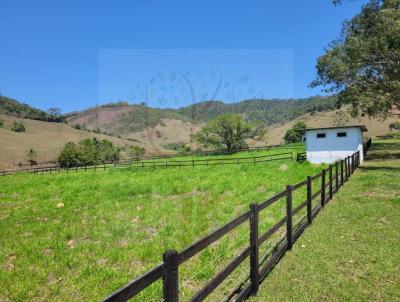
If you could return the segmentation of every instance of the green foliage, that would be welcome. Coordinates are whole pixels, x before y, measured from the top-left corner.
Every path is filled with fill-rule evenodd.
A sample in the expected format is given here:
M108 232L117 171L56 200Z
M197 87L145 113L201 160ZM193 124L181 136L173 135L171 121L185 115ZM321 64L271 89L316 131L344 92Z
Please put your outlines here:
M65 122L65 117L61 115L61 111L57 111L57 115L53 115L41 110L32 107L26 104L17 101L8 97L0 96L0 112L3 112L5 114L17 117L37 120L53 122ZM56 108L50 108L53 109L58 109ZM55 113L56 111L51 111Z
M394 129L399 130L400 130L400 121L396 121L398 122L391 123L389 127L390 127L390 130Z
M14 121L12 125L11 126L10 130L14 131L15 132L25 132L26 130L25 125L21 122Z
M305 99L295 100L280 100L274 99L270 100L262 99L257 99L247 100L231 104L227 104L217 101L209 101L191 105L177 110L182 114L192 121L208 121L217 117L222 114L228 113L235 114L240 114L244 115L246 121L253 123L260 120L265 125L269 125L277 123L284 123L306 113L331 110L337 108L337 98L334 96L328 97L316 96Z
M382 136L383 137L387 139L389 138L394 139L400 139L400 132L389 132Z
M27 157L28 160L27 160L30 165L32 166L37 164L36 159L37 155L37 151L33 148L29 148L26 153Z
M307 127L307 125L303 122L297 122L291 129L287 130L286 135L285 133L284 139L286 143L296 143L301 142L304 132Z
M114 147L112 143L106 140L99 140L95 138L92 139L88 138L87 139L81 140L78 145L72 142L68 142L64 147L60 153L57 160L61 167L70 167L86 165L91 165L95 164L115 161L119 159L119 148Z
M192 151L189 145L188 147L185 143L181 142L176 142L178 143L170 143L163 146L164 149L170 150L177 151L178 154L184 154L188 153Z
M324 55L318 58L317 65L317 79L310 85L314 87L321 85L325 86L327 92L338 92L340 102L352 104L352 115L386 116L389 112L400 108L400 0L370 0L362 9L361 13L344 23L341 37L330 45Z
M143 147L137 146L129 146L128 153L130 157L133 157L138 158L145 154L145 149Z
M277 123L284 123L306 113L331 110L337 108L337 96L331 96L327 97L321 96L317 96L308 98L296 100L288 99L253 99L231 104L226 104L219 101L209 101L197 103L189 106L177 109L168 109L153 108L149 107L144 104L137 105L129 105L126 103L117 103L100 106L97 108L112 108L125 107L114 132L122 134L125 133L141 131L148 127L152 127L158 124L165 126L163 119L175 119L184 121L199 122L206 122L219 116L226 113L242 115L246 122L253 123L261 121L265 126ZM66 115L70 118L79 116L82 113L77 112ZM98 128L97 132L106 133Z
M257 138L262 137L264 133L262 128L252 126L251 124L244 122L241 116L232 114L223 114L208 122L206 126L201 129L201 130L192 136L196 140L206 148L213 147L220 148L224 147L228 153L247 146L245 139L250 138Z
M69 143L66 143L59 155L57 160L61 167L64 168L77 166L80 164L81 160L81 155L78 147L75 143L71 142L67 142Z
M62 114L62 110L59 108L49 108L47 111L48 114L52 116L61 116Z
M75 124L74 123L73 128L79 130L87 131L86 125L84 124L80 125L82 124Z
M1 129L4 125L4 121L2 117L0 115L0 127Z

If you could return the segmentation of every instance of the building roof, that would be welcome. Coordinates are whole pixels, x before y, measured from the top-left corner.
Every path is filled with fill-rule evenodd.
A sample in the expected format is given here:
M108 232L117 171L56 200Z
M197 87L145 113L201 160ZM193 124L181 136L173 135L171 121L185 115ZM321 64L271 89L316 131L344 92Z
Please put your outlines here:
M364 125L349 125L351 126L346 126L328 127L312 128L308 128L304 130L306 131L313 130L317 130L334 129L351 128L358 128L363 132L367 132L368 130L366 126Z

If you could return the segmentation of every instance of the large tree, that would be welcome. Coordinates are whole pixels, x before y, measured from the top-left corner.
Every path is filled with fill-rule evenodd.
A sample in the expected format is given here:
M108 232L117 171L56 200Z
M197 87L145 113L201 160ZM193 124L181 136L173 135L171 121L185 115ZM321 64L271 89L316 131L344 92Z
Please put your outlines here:
M341 103L347 103L352 105L352 115L385 116L400 109L400 0L370 0L362 9L359 14L344 23L341 37L330 44L326 50L325 54L318 58L317 65L317 79L311 83L312 87L323 85L326 92L337 92Z
M249 138L260 139L265 133L262 125L253 125L246 123L240 115L228 114L223 114L214 119L210 120L207 125L194 135L193 138L202 144L206 148L213 147L220 148L224 147L228 153L230 153L236 150L247 146L246 141L245 140Z

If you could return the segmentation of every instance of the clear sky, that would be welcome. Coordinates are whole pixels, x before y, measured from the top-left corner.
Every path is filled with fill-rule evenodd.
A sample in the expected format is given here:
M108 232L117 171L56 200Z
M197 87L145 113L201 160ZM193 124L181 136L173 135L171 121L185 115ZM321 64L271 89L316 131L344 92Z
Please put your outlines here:
M221 88L216 97L224 101L237 101L243 98L254 96L261 90L264 98L281 98L286 97L301 98L320 93L320 89L311 89L306 86L315 78L315 61L329 42L338 37L343 20L356 14L365 0L345 1L343 5L335 7L330 0L293 0L289 1L253 0L184 0L68 1L12 1L0 0L0 93L40 108L59 107L66 112L117 100L126 100L130 102L147 101L154 106L180 106L214 96L219 79L223 77ZM222 91L224 86L246 84L238 96L239 86L234 92ZM172 84L179 80L188 90L188 80L192 86L187 95ZM195 72L198 79L205 78L212 84L195 83ZM163 101L163 98L176 98L177 93L178 102ZM154 85L152 96L148 85ZM175 92L161 93L169 89Z

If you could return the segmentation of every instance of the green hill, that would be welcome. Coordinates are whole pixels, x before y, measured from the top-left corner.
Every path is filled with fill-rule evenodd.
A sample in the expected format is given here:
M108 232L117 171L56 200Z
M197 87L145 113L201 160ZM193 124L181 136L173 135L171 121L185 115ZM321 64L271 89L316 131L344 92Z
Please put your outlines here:
M0 113L16 117L36 120L52 122L61 122L66 121L64 117L60 115L52 115L42 110L32 107L27 104L23 103L8 97L0 96Z

